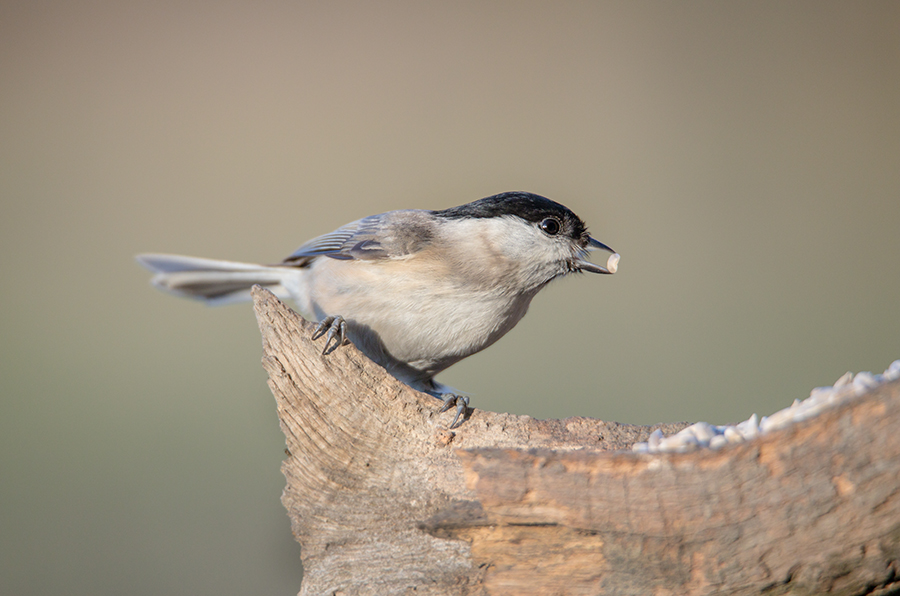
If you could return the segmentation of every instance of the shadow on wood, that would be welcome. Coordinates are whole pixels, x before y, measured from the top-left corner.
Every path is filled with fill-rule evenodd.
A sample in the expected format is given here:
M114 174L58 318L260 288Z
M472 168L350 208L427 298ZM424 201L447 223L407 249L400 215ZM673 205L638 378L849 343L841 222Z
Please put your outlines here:
M583 418L543 420L471 409L461 428L446 430L454 413L437 414L439 402L398 382L350 345L324 358L310 338L314 327L265 290L256 286L253 296L264 348L263 360L290 455L281 467L288 483L282 499L301 547L304 572L301 594L853 594L888 593L900 586L900 382L894 382L810 420L741 445L684 454L637 455L626 450L658 427L668 436L687 425L634 426Z

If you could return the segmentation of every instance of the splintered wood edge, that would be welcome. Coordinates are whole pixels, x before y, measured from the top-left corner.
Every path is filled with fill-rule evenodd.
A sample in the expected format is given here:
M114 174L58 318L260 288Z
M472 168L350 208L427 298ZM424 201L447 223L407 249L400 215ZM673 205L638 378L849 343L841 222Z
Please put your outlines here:
M676 433L684 424L643 427L583 418L544 420L471 408L459 428L448 430L454 412L439 413L440 401L405 386L349 344L323 357L321 343L310 340L314 328L267 290L256 286L251 292L263 343L263 363L278 410L279 421L286 438L288 457L281 466L287 482L282 501L288 511L294 535L300 543L304 572L301 594L331 593L337 585L346 593L371 593L375 584L382 586L380 594L412 585L422 594L477 593L484 570L474 566L468 544L455 538L438 538L424 531L417 525L446 507L472 501L474 494L465 483L457 448L499 447L506 448L539 447L559 449L620 449L645 440L655 428ZM428 591L421 584L421 577L429 577Z
M264 348L263 359L290 454L283 467L288 483L283 499L302 550L305 570L303 594L341 585L353 594L382 573L404 586L426 573L435 579L430 593L480 593L454 590L450 586L482 586L488 593L501 586L519 586L513 592L539 594L560 587L549 580L563 573L564 585L582 585L584 593L595 593L599 576L611 586L634 586L633 593L664 588L703 594L734 589L736 594L791 584L825 593L844 587L884 585L900 572L899 471L898 383L882 386L871 394L809 420L740 445L685 454L641 455L623 451L658 427L669 435L687 424L632 426L585 418L548 421L472 408L461 428L447 430L453 412L437 414L439 402L400 383L350 345L324 358L310 338L313 327L269 292L257 287L252 292ZM580 561L581 570L551 565L552 561ZM407 569L397 570L392 557L406 561ZM343 566L349 556L364 565ZM502 528L517 528L512 537ZM536 576L525 569L545 570Z
M429 531L470 541L476 563L492 566L485 578L489 593L494 586L526 594L556 590L561 576L571 590L578 583L589 592L598 588L601 575L614 585L638 582L637 594L658 587L700 594L804 591L811 593L865 593L873 587L897 586L900 576L900 411L900 381L894 381L817 416L736 446L678 454L597 453L486 449L461 450L458 454L479 506L475 516L464 510L442 512L422 525ZM531 561L520 546L530 539L542 544ZM588 552L592 573L564 562L577 560L583 565ZM533 567L543 570L537 576L527 571Z

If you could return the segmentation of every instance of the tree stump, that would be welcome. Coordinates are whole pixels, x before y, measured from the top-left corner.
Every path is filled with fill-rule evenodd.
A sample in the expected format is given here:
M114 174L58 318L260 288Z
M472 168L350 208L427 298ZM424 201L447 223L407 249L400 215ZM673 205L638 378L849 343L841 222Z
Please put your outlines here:
M304 574L300 595L375 594L640 594L900 594L900 416L900 382L890 383L817 417L739 445L682 454L634 454L627 449L658 427L668 436L687 424L635 426L584 418L548 420L470 409L461 427L447 431L453 412L438 414L439 402L400 383L349 344L326 357L310 338L314 328L265 289L254 287L253 296L264 349L263 362L275 400L289 455L281 467L288 483L282 498L301 548Z

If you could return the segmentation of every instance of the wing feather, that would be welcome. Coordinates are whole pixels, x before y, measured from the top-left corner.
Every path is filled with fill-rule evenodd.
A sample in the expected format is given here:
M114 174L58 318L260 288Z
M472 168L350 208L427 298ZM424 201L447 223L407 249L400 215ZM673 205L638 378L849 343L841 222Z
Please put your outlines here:
M371 216L349 223L331 232L315 238L305 243L284 260L284 264L304 267L315 258L323 256L341 260L374 260L400 257L417 251L431 239L430 229L426 221L426 212L407 210L390 212Z

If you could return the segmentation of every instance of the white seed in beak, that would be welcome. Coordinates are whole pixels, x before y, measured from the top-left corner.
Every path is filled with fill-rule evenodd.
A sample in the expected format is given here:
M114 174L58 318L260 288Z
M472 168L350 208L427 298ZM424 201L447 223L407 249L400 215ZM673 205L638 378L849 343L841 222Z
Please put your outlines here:
M610 255L607 261L606 267L610 273L615 273L617 270L617 268L620 257L619 253L615 253Z

